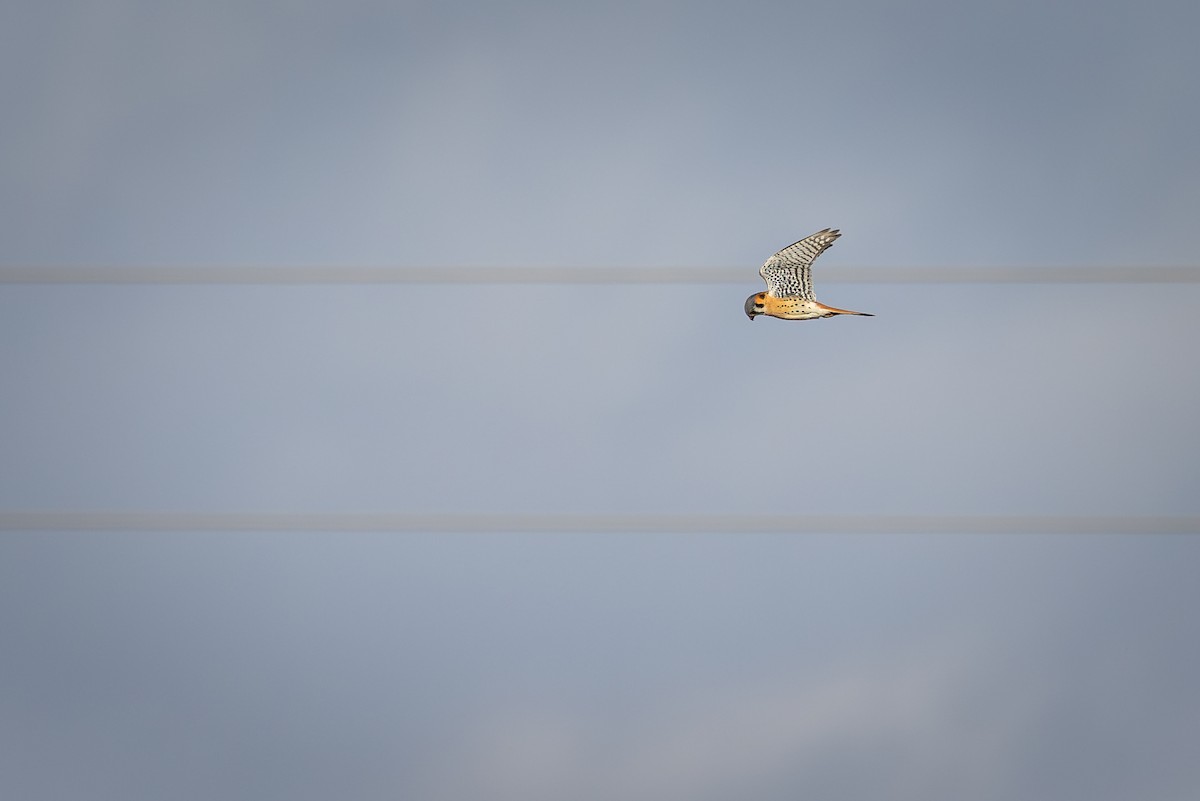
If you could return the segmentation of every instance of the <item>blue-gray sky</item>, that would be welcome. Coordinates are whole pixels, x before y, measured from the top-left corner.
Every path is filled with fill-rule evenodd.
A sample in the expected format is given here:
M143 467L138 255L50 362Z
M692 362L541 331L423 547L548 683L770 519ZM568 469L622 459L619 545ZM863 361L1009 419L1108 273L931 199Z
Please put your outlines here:
M1200 56L1193 43L1200 13L1193 3L553 3L11 2L0 12L0 265L746 266L746 286L0 286L0 511L1200 515L1196 285L864 286L832 283L840 266L1194 265L1200 262ZM1188 798L1198 783L1197 541L1189 537L598 535L8 533L0 541L0 795L25 798L793 798ZM818 298L878 316L797 324L745 320L740 307L771 251L826 225L846 234L816 265Z

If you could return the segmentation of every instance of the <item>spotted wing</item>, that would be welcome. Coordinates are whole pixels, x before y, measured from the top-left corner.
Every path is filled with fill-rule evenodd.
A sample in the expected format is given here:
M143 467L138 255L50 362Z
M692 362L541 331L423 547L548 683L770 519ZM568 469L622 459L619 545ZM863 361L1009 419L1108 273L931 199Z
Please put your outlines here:
M811 274L811 266L814 260L841 235L837 229L824 229L805 238L779 251L766 261L760 269L760 275L766 283L769 295L773 297L798 297L810 301L815 300Z

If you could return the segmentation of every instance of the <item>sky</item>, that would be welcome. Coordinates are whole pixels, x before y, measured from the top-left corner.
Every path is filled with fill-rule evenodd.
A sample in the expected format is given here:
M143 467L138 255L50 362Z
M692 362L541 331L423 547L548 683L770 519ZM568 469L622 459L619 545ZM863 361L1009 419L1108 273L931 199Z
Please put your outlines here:
M1200 13L1193 3L730 3L208 2L14 2L0 9L0 266L746 267L746 285L0 285L0 512L1097 516L1200 516L1196 284L1018 285L837 284L838 268L1196 266L1200 261L1200 57L1191 41ZM26 798L729 798L1190 798L1200 780L1196 535L606 533L6 531L0 542L0 796ZM744 319L741 301L760 287L756 267L776 249L825 226L844 231L814 269L818 299L877 315L799 323Z

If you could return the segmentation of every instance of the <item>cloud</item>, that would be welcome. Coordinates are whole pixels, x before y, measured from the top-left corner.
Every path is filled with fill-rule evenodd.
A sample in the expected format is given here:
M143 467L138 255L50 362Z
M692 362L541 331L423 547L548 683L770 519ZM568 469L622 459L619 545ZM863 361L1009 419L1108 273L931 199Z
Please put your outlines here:
M1038 692L1011 686L964 640L917 651L881 654L878 661L824 666L820 672L765 678L749 685L698 686L685 680L681 689L644 707L636 716L613 720L601 713L583 719L558 711L515 710L488 721L453 763L439 766L450 781L464 783L455 797L475 797L485 792L498 799L606 798L715 799L746 793L768 798L818 794L831 799L883 795L901 799L973 797L1001 799L1013 784L1012 767L1039 724ZM978 703L982 693L990 695L987 704Z

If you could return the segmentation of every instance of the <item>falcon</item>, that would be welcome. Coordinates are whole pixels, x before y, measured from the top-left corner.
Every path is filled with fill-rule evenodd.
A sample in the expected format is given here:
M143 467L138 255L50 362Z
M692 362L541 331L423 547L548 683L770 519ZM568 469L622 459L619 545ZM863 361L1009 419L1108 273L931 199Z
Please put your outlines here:
M745 312L752 322L757 315L765 315L788 320L808 320L841 315L875 316L867 313L836 308L819 303L814 296L811 271L812 263L841 235L838 229L824 229L780 250L764 263L759 272L767 286L767 291L751 295L745 302Z

